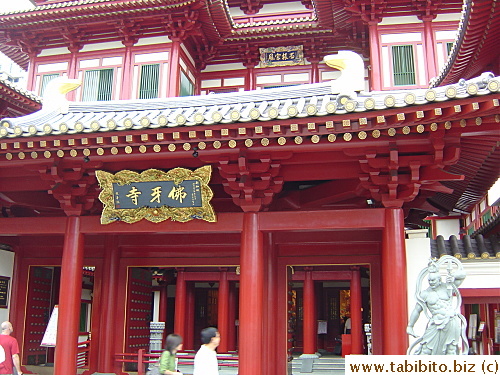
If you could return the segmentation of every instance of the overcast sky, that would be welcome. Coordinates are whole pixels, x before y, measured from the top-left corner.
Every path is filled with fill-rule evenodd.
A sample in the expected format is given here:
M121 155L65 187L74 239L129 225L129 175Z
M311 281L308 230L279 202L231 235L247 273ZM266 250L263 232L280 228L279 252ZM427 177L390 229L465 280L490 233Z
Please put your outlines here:
M31 1L25 0L0 0L0 13L2 13L19 10L23 10L28 9L33 7L32 3L29 2Z

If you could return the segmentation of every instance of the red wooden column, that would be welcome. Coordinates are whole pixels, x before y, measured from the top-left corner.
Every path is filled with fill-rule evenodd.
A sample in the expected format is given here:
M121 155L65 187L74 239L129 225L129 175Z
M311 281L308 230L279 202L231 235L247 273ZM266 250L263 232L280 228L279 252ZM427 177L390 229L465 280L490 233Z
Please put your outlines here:
M239 375L248 375L263 374L262 367L262 350L269 350L268 346L262 342L263 334L263 291L264 269L263 236L261 231L259 231L259 213L244 212L240 260L241 267L240 282L240 314L239 318L240 322L239 331Z
M311 83L319 83L320 81L319 66L319 62L321 60L317 57L309 57L308 60L311 64Z
M244 65L247 69L245 81L245 88L243 88L247 91L256 89L255 67L257 63L253 61L249 61L245 63L244 64Z
M68 73L68 78L72 79L76 79L77 77L77 58L78 52L81 48L79 44L75 44L73 45L68 47L68 49L71 53L71 55L67 75ZM76 99L76 90L71 90L67 95L67 99L71 101L77 100Z
M278 320L277 311L279 311L278 306L278 293L277 286L278 282L277 277L277 252L275 248L272 233L267 233L265 237L266 259L266 288L267 296L266 294L265 312L266 322L264 334L264 339L270 349L264 352L264 366L268 365L264 369L264 373L269 374L278 374L278 369L277 361L278 355L277 350L278 342L281 338L280 332L278 328Z
M99 349L98 372L107 373L112 373L115 367L115 333L116 329L115 322L115 316L117 305L117 290L119 282L119 267L120 253L118 245L118 237L109 235L105 237L104 246L105 249L104 254L102 278L101 309L99 313L100 318Z
M387 208L385 211L385 226L383 234L383 240L381 256L382 290L383 320L383 335L382 342L384 355L404 355L408 346L408 338L406 332L406 328L408 319L407 298L406 265L404 230L404 218L402 209L398 208Z
M314 283L312 276L312 267L305 267L305 275L303 291L303 342L304 340L303 354L308 355L314 355L316 358L316 334L317 330L316 325L315 305L316 303Z
M229 312L228 316L229 316L228 320L229 324L228 329L228 335L227 339L228 345L228 351L236 351L236 324L235 326L236 319L236 308L237 304L236 295L236 288L235 283L231 282L229 285L229 307L228 305Z
M186 318L185 335L184 339L186 349L199 349L200 340L200 336L198 331L195 336L194 330L195 314L195 290L194 283L189 282L186 286L187 290Z
M350 295L351 333L351 354L363 354L362 318L362 301L361 280L359 267L352 267L352 276L350 286Z
M159 307L158 321L161 322L165 322L165 330L163 331L162 340L163 344L167 334L167 329L166 324L167 318L168 296L168 282L164 281L160 286Z
M167 97L176 97L179 95L180 81L180 66L179 62L180 58L181 40L178 38L173 38L172 40L170 57L169 62L169 73L168 84Z
M432 26L432 20L435 16L430 15L422 17L424 28L424 36L426 56L425 60L426 64L427 74L426 81L428 81L432 78L438 75L436 54L435 51L435 40L433 31Z
M82 284L82 274L84 251L84 239L83 235L80 231L80 217L76 216L69 216L67 220L63 249L60 289L60 295L58 316L57 343L55 350L55 354L54 375L70 375L76 373L77 357L77 345L78 339Z
M370 63L371 69L370 74L371 86L371 90L373 91L382 89L381 62L380 55L380 47L378 31L378 20L373 20L368 23L369 27L370 53Z
M186 336L186 317L187 295L186 284L185 277L184 268L178 268L177 273L176 290L175 299L174 332L182 336L182 337Z
M132 58L132 47L134 43L134 40L129 40L128 38L124 41L121 42L125 47L124 61L123 66L123 70L121 79L122 81L122 85L120 95L120 100L130 99L131 97L135 97L132 93L132 69L133 65Z
M223 353L228 352L229 344L228 335L229 337L229 283L228 279L227 268L221 268L220 271L219 287L218 296L218 329L222 338L220 344L218 348L218 352Z
M25 292L21 293L22 287L20 287L21 281L27 282L28 276L22 277L23 268L22 267L23 251L22 247L16 246L14 250L14 256L13 273L11 287L11 295L9 315L9 319L15 329L13 336L17 338L20 350L22 349L21 335L25 317L24 315L25 311L24 307L22 308L24 300L26 299ZM22 352L19 355L21 359Z

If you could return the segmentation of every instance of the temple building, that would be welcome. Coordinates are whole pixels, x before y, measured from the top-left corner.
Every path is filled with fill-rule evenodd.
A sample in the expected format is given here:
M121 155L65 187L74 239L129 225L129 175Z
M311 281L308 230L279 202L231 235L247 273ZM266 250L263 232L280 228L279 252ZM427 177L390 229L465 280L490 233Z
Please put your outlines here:
M432 2L421 0L301 0L88 0L70 1L36 0L34 9L0 14L0 50L28 71L28 93L9 92L5 100L0 81L0 99L14 108L0 118L0 320L10 319L21 347L22 365L54 364L54 375L75 374L78 366L87 373L122 374L138 369L123 359L126 352L140 362L143 354L161 347L162 337L173 332L183 335L185 351L198 350L200 329L216 325L222 337L218 352L238 359L238 374L286 375L292 357L312 358L322 353L359 354L405 354L409 344L406 328L414 278L431 257L454 255L471 273L463 286L465 316L486 324L470 334L475 352L488 355L500 351L500 295L499 202L489 190L499 178L500 62L499 8L493 0ZM47 329L56 310L58 324ZM428 238L413 239L413 235L431 232ZM152 342L151 327L160 333ZM352 327L345 336L347 317Z

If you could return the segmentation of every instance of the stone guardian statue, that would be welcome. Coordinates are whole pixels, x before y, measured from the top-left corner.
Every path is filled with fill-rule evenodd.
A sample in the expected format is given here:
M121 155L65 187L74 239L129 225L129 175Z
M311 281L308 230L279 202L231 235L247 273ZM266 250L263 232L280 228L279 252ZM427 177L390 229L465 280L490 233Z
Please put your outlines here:
M461 261L452 256L446 255L437 260L430 260L429 265L421 271L418 277L415 295L417 303L410 317L407 329L407 333L418 339L408 348L407 354L424 355L449 355L468 354L468 343L466 335L466 321L460 310L462 300L458 288L466 277ZM428 319L428 323L425 331L422 336L416 335L413 328L423 310ZM440 272L440 267L446 267L446 277L443 283ZM422 282L426 275L429 287L422 291Z

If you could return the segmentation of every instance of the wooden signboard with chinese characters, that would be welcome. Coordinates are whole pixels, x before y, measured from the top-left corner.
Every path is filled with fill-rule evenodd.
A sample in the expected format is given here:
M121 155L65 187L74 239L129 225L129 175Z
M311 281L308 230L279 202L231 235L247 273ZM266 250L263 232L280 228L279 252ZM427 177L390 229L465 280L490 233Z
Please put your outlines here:
M104 206L101 218L101 223L106 224L117 221L123 221L129 223L133 223L143 219L157 223L169 219L175 221L186 222L193 219L201 219L211 222L216 222L216 216L210 203L213 193L208 185L211 175L211 166L204 166L193 171L182 168L176 168L166 172L154 169L150 169L141 173L125 170L113 174L103 171L96 171L96 175L102 190L99 197Z
M8 306L9 289L9 285L10 277L8 277L0 276L0 308L7 308Z
M303 45L298 46L271 47L267 48L260 48L260 66L263 67L290 66L297 65L304 65Z

